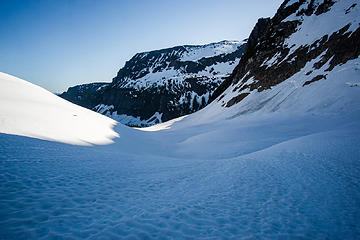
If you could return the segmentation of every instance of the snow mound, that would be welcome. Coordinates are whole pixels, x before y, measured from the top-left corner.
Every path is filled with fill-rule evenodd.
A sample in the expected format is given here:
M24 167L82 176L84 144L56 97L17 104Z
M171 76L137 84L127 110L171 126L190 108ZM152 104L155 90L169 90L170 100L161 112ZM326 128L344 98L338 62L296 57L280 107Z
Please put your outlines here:
M55 95L40 87L10 75L0 72L0 131L1 133L18 135L79 145L106 144L111 143L113 138L118 137L118 135L113 129L116 121L94 112L71 103Z

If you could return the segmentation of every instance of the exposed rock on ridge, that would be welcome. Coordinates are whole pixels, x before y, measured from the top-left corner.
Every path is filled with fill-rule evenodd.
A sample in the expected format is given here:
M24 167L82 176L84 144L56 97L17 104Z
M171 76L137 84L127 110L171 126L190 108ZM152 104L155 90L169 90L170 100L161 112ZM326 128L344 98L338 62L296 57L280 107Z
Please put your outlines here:
M229 107L238 102L239 96L244 96L244 93L250 93L256 90L260 92L280 83L297 73L310 61L319 58L313 65L313 69L319 69L328 63L325 71L331 71L335 66L345 63L360 56L360 32L358 15L359 7L355 1L306 0L285 0L273 18L259 19L249 38L246 50L238 65L233 72L220 86L211 97L211 101L215 100L222 101L222 93L231 86L235 96L221 105ZM305 86L317 80L326 79L326 76L320 78L309 74L309 80ZM313 32L312 24L320 26L325 29L317 29L318 33ZM330 22L326 25L326 19L330 17L333 11L334 23ZM334 29L327 29L328 26L334 26Z

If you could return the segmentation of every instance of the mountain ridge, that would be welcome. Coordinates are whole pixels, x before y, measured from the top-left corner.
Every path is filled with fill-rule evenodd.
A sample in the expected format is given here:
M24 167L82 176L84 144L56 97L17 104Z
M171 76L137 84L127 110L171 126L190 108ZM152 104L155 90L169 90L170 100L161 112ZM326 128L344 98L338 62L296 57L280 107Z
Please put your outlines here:
M70 88L60 96L72 102L101 113L127 125L142 127L151 125L165 121L191 113L200 109L207 105L210 95L231 72L241 57L245 49L247 39L242 41L228 40L202 45L185 45L139 53L135 54L118 72L111 83L78 85Z
M345 63L350 60L358 58L360 54L360 48L358 42L360 42L359 14L359 6L353 1L313 0L309 1L302 0L295 1L285 0L273 18L260 18L250 35L245 53L232 73L215 91L210 100L220 102L223 107L230 107L242 101L251 94L257 94L265 90L269 90L273 87L285 81L303 70L309 62L316 60L311 67L300 79L307 79L301 83L303 87L325 78L331 74L334 67ZM229 92L233 92L231 99L225 97ZM320 73L314 74L318 70L324 68Z

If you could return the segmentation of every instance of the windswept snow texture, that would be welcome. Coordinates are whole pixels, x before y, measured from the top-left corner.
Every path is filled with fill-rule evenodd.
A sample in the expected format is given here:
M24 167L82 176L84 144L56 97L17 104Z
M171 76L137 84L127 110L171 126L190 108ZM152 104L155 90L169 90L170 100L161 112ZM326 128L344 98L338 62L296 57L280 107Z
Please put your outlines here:
M119 135L113 131L113 126L117 123L111 119L71 103L49 92L42 88L20 79L0 72L0 133L14 134L74 144L86 145L97 144L106 144L111 143L113 138Z
M162 125L140 130L118 125L114 127L121 137L115 138L113 144L91 147L70 145L20 136L0 134L0 239L46 239L50 238L71 239L294 239L356 239L360 233L360 125L360 87L355 86L359 79L359 64L354 60L336 67L326 80L316 82L304 87L291 79L273 88L254 95L252 101L243 101L230 108L223 108L216 101L198 112ZM280 94L289 90L293 92L288 96ZM14 107L18 102L12 101L7 105ZM239 114L245 109L251 109L247 114Z
M0 134L0 209L0 239L38 239L43 238L90 239L143 238L184 239L217 239L221 238L234 239L354 239L359 236L360 200L359 180L360 172L360 140L359 121L359 113L347 117L279 116L254 119L234 119L220 123L181 128L181 121L174 124L173 128L156 132L146 132L129 129L121 129L121 137L112 145L92 147L80 147L10 135Z

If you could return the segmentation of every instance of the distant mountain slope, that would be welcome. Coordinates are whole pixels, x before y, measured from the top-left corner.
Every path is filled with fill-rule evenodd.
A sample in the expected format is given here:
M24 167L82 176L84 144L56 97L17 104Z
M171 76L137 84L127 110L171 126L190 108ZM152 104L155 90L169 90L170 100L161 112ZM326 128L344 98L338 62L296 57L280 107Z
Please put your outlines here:
M71 88L59 96L80 105L89 108L108 116L124 124L136 126L147 126L194 112L204 107L207 103L211 94L230 74L239 61L246 47L246 40L244 41L225 41L197 46L187 45L141 53L137 54L125 64L111 83L97 83L80 85Z
M360 25L360 2L353 0L290 0L286 0L281 6L273 18L259 19L249 38L246 51L239 63L231 75L213 94L211 100L226 108L236 105L240 102L237 110L238 114L253 112L262 109L269 111L285 110L284 106L293 110L300 109L308 111L312 109L319 109L319 105L324 104L323 108L330 106L341 99L351 100L351 96L346 96L342 89L359 85ZM341 76L348 77L344 80Z
M68 88L68 90L59 96L63 98L83 107L90 108L88 109L94 108L92 107L98 104L98 103L101 99L101 92L102 94L104 88L108 86L109 86L110 83L92 83L88 84L83 84Z

